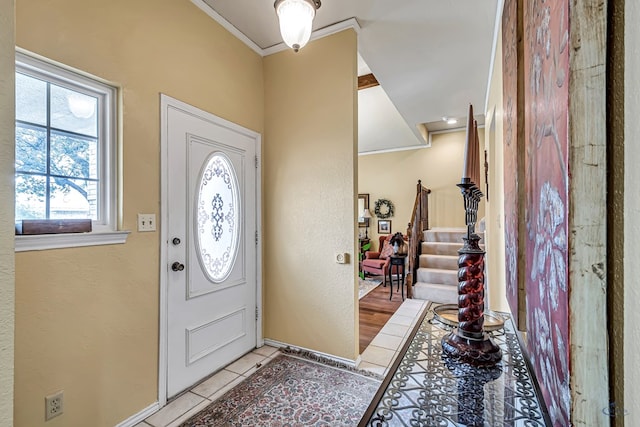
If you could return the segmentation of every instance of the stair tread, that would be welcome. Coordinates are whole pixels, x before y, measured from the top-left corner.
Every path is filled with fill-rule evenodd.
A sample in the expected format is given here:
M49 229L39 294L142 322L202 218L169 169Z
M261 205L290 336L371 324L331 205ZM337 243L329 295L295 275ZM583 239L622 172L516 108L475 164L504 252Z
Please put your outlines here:
M421 254L419 258L418 268L435 268L451 270L457 271L459 267L458 265L459 255L451 255L429 254Z
M435 283L448 284L453 285L458 283L458 271L451 269L442 269L423 267L417 268L416 279L419 282L430 282Z
M457 255L452 255L434 254L421 254L420 257L432 257L442 259L457 259L460 257Z
M428 270L428 271L436 273L453 274L457 275L458 274L458 270L444 269L428 267L419 267L418 270Z
M419 285L430 286L446 287L457 288L457 283L456 285L450 284L437 283L425 282L419 282L421 281L417 282L413 285L414 287Z
M458 297L457 286L444 284L438 284L422 282L418 282L413 285L413 292L414 298L428 300L438 303L457 303Z
M434 245L433 244L441 245L454 246L452 245L459 246L463 246L463 243L461 242L450 242L430 241L425 241L421 243L424 244Z
M467 228L465 227L433 227L427 230L423 230L424 233L431 232L462 232L467 233ZM475 233L479 235L484 233L484 231L480 231L476 230Z
M450 242L430 241L424 241L420 244L425 245L431 245L429 246L436 245L440 245L448 247L455 247L460 248L464 247L462 242ZM485 244L483 243L479 243L480 248L484 248Z

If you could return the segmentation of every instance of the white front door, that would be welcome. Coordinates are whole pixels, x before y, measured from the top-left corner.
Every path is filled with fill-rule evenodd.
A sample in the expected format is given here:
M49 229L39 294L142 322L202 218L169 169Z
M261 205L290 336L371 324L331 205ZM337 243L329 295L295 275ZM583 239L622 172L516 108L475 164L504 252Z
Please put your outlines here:
M165 213L166 261L167 343L167 397L173 396L256 347L257 295L256 242L257 226L256 187L256 156L257 134L205 112L163 96L163 119L163 130L166 134L166 194Z

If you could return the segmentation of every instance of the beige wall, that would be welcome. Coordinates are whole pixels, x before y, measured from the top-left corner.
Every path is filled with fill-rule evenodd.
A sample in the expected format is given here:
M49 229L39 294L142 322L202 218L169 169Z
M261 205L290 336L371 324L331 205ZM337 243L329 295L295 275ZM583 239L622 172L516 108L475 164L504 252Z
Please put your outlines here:
M119 245L22 253L16 255L16 311L15 426L31 427L44 425L44 396L59 389L65 392L65 414L45 424L49 427L64 426L113 426L156 401L158 396L158 353L159 233L139 233L135 231L136 213L160 213L159 96L161 92L262 133L264 100L261 58L188 1L116 0L101 3L72 0L45 2L37 0L17 0L17 45L28 50L119 84L122 88L123 110L122 132L123 228L133 231L125 245Z
M489 183L490 187L490 196L487 206L486 236L487 244L487 276L490 309L500 311L511 312L506 299L504 215L504 169L503 146L503 106L502 51L502 30L500 29L497 38L496 52L493 67L493 75L490 83L485 125L486 145L488 153L490 169Z
M624 366L624 404L629 414L624 419L626 425L631 426L640 425L640 371L636 368L640 351L640 312L637 308L637 301L640 301L640 289L635 278L640 277L640 267L634 255L640 252L640 226L637 221L630 220L640 216L640 199L637 195L637 183L640 179L640 171L636 166L640 160L640 147L637 143L640 133L640 123L638 119L640 112L640 83L637 78L640 73L640 28L636 25L640 18L640 3L628 0L625 3L625 138L625 190L624 195L625 217L624 225L626 237L624 243L625 258L624 263L624 277L627 278L624 291Z
M15 120L14 103L14 2L2 0L0 4L0 261L0 427L9 427L13 425L14 348L14 244L13 240L14 200L13 172L14 168L14 124Z
M374 218L370 219L369 236L374 242L374 249L378 246L377 220L374 211L375 201L381 198L388 199L394 204L395 212L392 218L392 233L399 232L406 233L416 195L416 186L419 178L423 185L432 191L429 197L429 215L430 227L465 227L463 201L459 188L455 185L461 180L466 131L461 131L432 135L432 145L428 148L358 156L358 193L368 193L370 197L370 209ZM479 135L481 150L481 188L484 193L484 132L480 128ZM485 199L483 197L478 214L480 220L484 215Z
M354 314L356 301L355 223L356 187L355 181L357 129L356 67L357 38L353 31L349 30L312 42L297 54L287 51L268 56L264 59L265 94L264 183L264 258L265 338L283 342L353 360L358 354L357 325ZM351 263L342 265L335 262L335 255L340 252L350 252Z

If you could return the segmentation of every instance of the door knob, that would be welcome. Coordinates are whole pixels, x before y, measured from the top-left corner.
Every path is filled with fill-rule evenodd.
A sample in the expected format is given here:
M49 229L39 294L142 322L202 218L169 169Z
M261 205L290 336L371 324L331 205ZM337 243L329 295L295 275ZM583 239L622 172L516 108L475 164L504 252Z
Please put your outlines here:
M176 246L180 244L181 242L182 241L178 238L176 237L172 239L172 240L173 245L177 245Z
M182 271L184 270L184 266L182 263L178 262L174 262L171 267L172 270L175 271Z

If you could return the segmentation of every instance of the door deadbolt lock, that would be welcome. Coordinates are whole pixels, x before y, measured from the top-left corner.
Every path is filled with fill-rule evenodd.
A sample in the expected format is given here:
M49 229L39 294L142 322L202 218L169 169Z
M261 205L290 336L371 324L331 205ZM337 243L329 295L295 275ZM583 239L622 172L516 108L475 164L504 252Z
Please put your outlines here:
M182 263L178 262L174 262L171 267L172 270L177 272L178 271L183 271L185 267L184 266Z
M182 241L178 238L176 237L172 239L172 240L173 245L177 245L176 246L180 244L181 242Z

